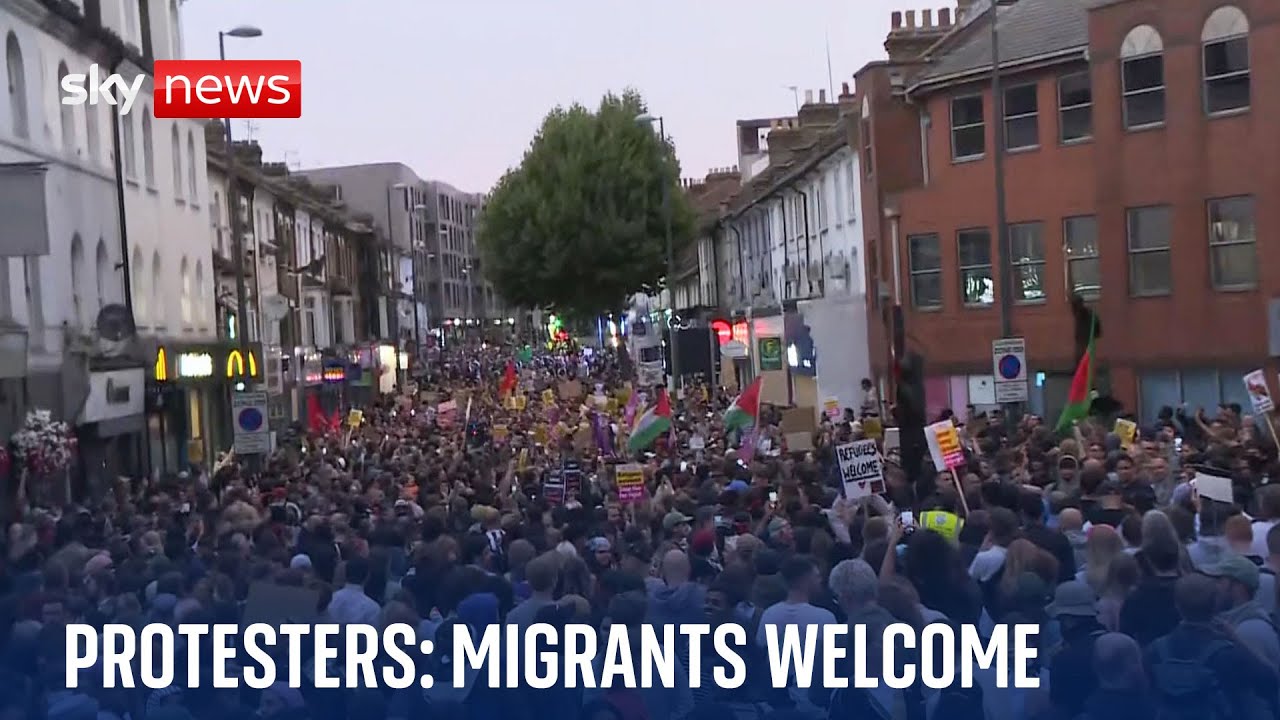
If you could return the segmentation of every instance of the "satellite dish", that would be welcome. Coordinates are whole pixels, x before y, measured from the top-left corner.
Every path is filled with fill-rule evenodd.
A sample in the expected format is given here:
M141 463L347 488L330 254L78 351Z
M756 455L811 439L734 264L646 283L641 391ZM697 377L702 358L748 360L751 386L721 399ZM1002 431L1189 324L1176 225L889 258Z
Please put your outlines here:
M262 301L263 310L266 316L269 321L279 321L285 318L288 314L291 308L289 300L283 296L278 294L275 294L264 297Z
M113 303L102 307L96 319L95 325L98 336L104 340L117 343L126 341L136 335L136 326L132 314L129 309L122 305Z

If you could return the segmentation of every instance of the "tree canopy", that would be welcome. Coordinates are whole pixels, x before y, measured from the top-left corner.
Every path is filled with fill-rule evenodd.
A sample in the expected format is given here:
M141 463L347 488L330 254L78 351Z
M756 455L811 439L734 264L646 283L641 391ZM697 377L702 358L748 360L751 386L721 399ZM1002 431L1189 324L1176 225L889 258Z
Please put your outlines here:
M621 310L630 294L655 290L667 273L663 188L670 190L673 244L677 254L694 237L695 215L680 185L680 169L670 140L664 145L655 129L636 120L647 109L639 94L628 90L621 95L607 94L594 112L581 105L555 108L547 115L519 165L500 180L490 196L481 217L477 237L483 271L506 301L518 306L546 308L579 317Z

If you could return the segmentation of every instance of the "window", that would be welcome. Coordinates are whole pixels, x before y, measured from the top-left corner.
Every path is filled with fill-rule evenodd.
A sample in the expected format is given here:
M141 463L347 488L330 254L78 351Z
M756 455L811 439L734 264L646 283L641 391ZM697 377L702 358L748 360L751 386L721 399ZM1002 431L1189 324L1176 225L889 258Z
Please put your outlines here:
M101 141L98 117L98 106L85 104L83 108L85 115L86 135L87 159L90 164L97 164L100 160L100 145Z
M1005 148L1011 150L1037 147L1039 143L1038 136L1038 110L1037 87L1034 83L1007 88L1004 92L1004 104Z
M981 94L963 97L953 98L951 102L951 127L953 160L963 160L981 157L985 151L985 133L983 101Z
M164 284L163 280L161 258L158 251L153 254L152 263L151 286L151 305L154 311L154 325L159 331L166 328L166 306L164 302L163 293Z
M828 227L827 209L826 205L827 185L825 174L819 181L816 194L816 210L818 218L818 223L820 231L826 231Z
M1127 228L1130 269L1130 293L1134 296L1164 295L1171 292L1171 260L1170 251L1171 211L1166 205L1129 209L1127 213Z
M182 321L184 326L189 326L192 322L192 291L190 271L187 257L182 257L180 264L180 280L181 286L180 309Z
M851 157L845 167L845 185L847 193L848 203L847 213L846 217L849 222L855 222L858 210L857 205L858 189L857 185L858 179L855 169L855 160Z
M1163 65L1163 44L1161 36L1154 28L1144 25L1131 30L1122 44L1121 60L1124 123L1125 129L1138 129L1163 124L1165 116L1165 91Z
M860 135L862 142L862 160L865 176L872 177L874 168L872 154L873 148L870 120L864 117L860 123Z
M939 237L935 234L908 236L909 264L912 304L916 309L932 309L941 308L943 304L941 283L942 275L942 263Z
M85 321L82 293L83 287L83 277L82 270L84 263L84 253L83 244L80 236L77 232L72 238L70 252L70 269L72 300L72 309L71 326L80 327Z
M193 205L196 204L199 197L198 190L198 176L197 172L198 165L194 138L194 134L188 130L187 143L187 149L188 165L187 169L188 199Z
M1238 403L1245 408L1249 407L1248 393L1240 379L1250 371L1242 368L1199 368L1193 369L1148 371L1138 374L1140 416L1145 423L1155 421L1161 408L1186 405L1192 411L1203 406L1211 415L1218 404Z
M1210 115L1247 109L1250 105L1249 24L1243 12L1232 6L1223 6L1214 11L1207 20L1202 31L1204 88L1205 111Z
M148 289L145 283L146 271L141 250L136 247L133 252L131 263L131 279L133 303L136 322L144 325L148 323L149 300L150 296Z
M175 123L171 128L172 178L175 198L181 202L183 196L182 148L178 128Z
M206 291L203 265L202 260L197 259L195 266L194 287L193 313L198 324L203 328L207 319L205 311L206 306L204 301Z
M123 5L123 10L125 29L125 36L123 39L127 42L139 46L141 45L138 29L138 3L133 0L127 0Z
M1069 292L1087 299L1097 298L1100 293L1100 261L1097 243L1097 227L1096 218L1092 216L1067 217L1064 221L1064 247L1067 264L1067 282Z
M121 141L123 157L123 167L125 178L136 181L137 176L136 161L136 149L133 114L121 118Z
M182 55L181 32L179 8L178 0L170 0L169 5L169 27L171 59L180 59Z
M13 133L18 138L29 139L29 121L25 70L22 52L15 34L11 31L6 36L6 61L8 104L11 115L11 125Z
M1064 76L1059 79L1058 88L1060 120L1060 142L1067 143L1087 139L1092 136L1092 100L1090 74L1086 71Z
M155 176L154 147L152 126L149 109L144 107L142 111L142 128L144 177L147 188L155 189L156 180Z
M1214 289L1229 289L1252 288L1257 284L1256 232L1254 199L1251 195L1210 200L1208 204L1208 228L1211 276Z
M96 271L97 305L99 310L106 305L112 302L114 296L115 284L113 275L114 271L104 239L100 238L97 244L96 253Z
M1040 302L1046 298L1044 277L1045 261L1043 238L1043 225L1039 222L1011 224L1008 228L1010 247L1011 266L1014 272L1013 281L1013 297L1015 301L1030 302Z
M963 303L967 306L980 306L991 305L994 301L994 286L992 268L990 231L984 228L960 230L957 235L960 282Z
M71 155L76 149L76 137L75 106L64 104L59 104L59 109L61 130L62 150ZM65 62L60 62L57 69L58 73L59 87L61 87L62 80L70 73Z

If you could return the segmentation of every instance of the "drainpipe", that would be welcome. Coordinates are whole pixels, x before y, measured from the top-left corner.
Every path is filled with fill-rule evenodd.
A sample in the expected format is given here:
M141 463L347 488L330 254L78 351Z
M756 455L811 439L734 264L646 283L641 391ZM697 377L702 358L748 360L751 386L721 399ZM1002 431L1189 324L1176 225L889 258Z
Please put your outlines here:
M131 270L128 238L125 184L121 143L121 118L118 105L112 104L111 109L114 160L113 166L116 194L121 260L120 267L123 273L124 303L132 318L134 308L131 284ZM114 75L126 59L122 56L116 56L111 59L110 73Z

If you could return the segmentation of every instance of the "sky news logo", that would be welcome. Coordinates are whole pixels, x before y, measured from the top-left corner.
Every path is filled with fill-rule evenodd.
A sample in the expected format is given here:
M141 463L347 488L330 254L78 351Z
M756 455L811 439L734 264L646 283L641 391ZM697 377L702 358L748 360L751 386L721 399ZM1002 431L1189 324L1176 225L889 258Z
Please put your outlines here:
M246 119L299 118L301 114L301 62L294 60L156 60L154 66L151 110L156 118L185 119L225 118ZM63 105L99 105L118 106L122 115L129 114L137 101L146 77L141 74L130 81L118 74L106 73L95 63L86 74L67 74L61 81Z

